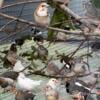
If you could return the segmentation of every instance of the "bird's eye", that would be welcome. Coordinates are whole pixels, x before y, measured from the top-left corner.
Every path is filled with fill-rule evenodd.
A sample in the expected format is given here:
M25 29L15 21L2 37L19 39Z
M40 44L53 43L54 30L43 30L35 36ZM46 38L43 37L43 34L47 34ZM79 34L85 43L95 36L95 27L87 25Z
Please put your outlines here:
M45 7L45 5L42 5L42 7Z

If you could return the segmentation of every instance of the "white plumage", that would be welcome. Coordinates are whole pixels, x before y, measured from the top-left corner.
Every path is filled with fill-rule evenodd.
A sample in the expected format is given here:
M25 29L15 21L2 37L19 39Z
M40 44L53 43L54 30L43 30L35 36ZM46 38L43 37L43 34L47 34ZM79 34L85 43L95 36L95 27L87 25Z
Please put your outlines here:
M20 73L18 77L17 82L19 89L25 91L32 91L36 86L40 85L42 81L41 80L37 81L35 81L29 78L25 77L26 76L22 73Z

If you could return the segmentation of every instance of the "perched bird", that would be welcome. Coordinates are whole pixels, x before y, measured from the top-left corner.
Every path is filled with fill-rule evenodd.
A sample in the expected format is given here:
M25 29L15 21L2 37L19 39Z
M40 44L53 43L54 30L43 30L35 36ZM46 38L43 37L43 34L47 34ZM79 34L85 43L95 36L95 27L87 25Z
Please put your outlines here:
M40 30L35 27L33 27L32 30L31 29L34 39L34 41L41 42L43 42L44 39L43 34Z
M15 62L16 64L17 56L17 51L16 44L14 43L12 44L11 44L10 48L7 53L5 57L4 58L4 64L3 62L4 67L8 68L10 66L8 65L13 66L14 66Z
M20 90L16 92L18 93L15 95L15 100L34 100L35 95L29 92L21 91Z
M50 15L48 11L48 7L49 5L47 3L43 2L41 3L40 3L34 12L34 19L37 24L41 26L48 26L50 22Z
M64 66L67 70L72 71L70 70L74 67L72 67L74 64L74 60L70 58L67 56L62 56L60 60L61 63L65 65Z
M31 80L33 79L28 78L23 74L25 73L19 73L19 75L17 79L17 83L19 88L19 90L26 91L31 91L37 86L41 84L42 80L37 81Z
M47 48L46 48L41 44L38 43L38 49L37 47L38 57L39 57L43 60L46 60L48 56L48 52Z

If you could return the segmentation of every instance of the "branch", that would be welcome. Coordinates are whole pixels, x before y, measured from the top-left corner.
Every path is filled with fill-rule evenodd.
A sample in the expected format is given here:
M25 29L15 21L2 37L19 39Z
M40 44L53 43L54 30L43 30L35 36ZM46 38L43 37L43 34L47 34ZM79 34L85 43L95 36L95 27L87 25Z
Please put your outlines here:
M0 13L0 16L4 17L8 19L19 21L19 22L27 24L31 26L41 27L42 26L38 25L35 23L34 22L23 19L12 16L2 13ZM46 28L51 30L63 32L68 34L79 35L83 35L81 34L82 32L83 31L79 31L75 30L77 31L73 30L75 31L70 31L62 29L51 27L47 27L49 26L45 27Z
M0 28L0 32L2 32L4 28L14 21L16 20L12 20L10 21L6 24Z
M91 19L85 19L81 17L75 13L65 5L63 4L58 4L58 5L62 11L63 10L68 16L68 14L75 18L77 20L81 22L82 22L82 23L87 25L88 24L93 24L98 26L100 23L100 21ZM53 1L57 3L56 0L53 0Z
M31 26L41 27L42 26L38 25L35 23L34 22L23 19L13 16L8 15L3 13L0 13L0 16L4 17L11 20L15 20L28 25ZM79 35L80 37L80 35L84 36L85 35L81 33L83 33L83 31L79 30L70 31L58 28L52 27L45 26L47 27L44 28L49 29L55 31L63 32L70 35ZM89 36L100 36L100 34L97 34L93 35L93 33L88 35Z
M6 5L0 8L0 10L3 9L10 7L19 5L23 4L34 3L44 2L46 0L43 0L39 1L41 0L37 1L32 0L28 1L20 2L8 5Z

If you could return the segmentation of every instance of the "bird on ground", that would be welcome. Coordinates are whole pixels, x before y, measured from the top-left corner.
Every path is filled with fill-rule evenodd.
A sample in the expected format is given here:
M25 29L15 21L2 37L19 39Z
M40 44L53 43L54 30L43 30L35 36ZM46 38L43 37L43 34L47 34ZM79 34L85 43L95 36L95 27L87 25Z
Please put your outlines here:
M14 66L16 62L18 56L17 55L17 51L16 44L14 43L12 43L9 50L8 51L5 57L4 58L4 62L3 63L4 67L8 68L10 66Z
M19 91L21 90L17 91L17 94L15 96L15 100L34 100L35 95L32 93L24 91Z
M60 88L60 81L54 78L51 78L46 85L46 86L50 86L52 89L57 90Z
M53 89L52 88L51 86L46 86L45 89L45 100L60 100L59 97L59 93Z
M50 15L48 11L48 7L49 5L47 3L43 2L41 3L40 3L34 12L34 19L36 23L40 26L42 26L45 27L43 26L47 27L49 25L50 21Z
M0 85L3 89L4 87L4 90L8 90L13 89L14 91L15 87L15 82L18 76L18 73L13 71L7 71L9 72L4 72L4 73L0 75Z
M36 81L26 77L24 74L25 73L20 72L22 73L19 73L19 75L17 79L17 82L19 90L26 91L32 91L35 87L39 86L42 82L42 80Z
M54 75L58 74L59 70L58 66L51 60L49 61L48 61L46 69L47 74Z
M38 45L37 49L38 55L38 57L42 59L42 60L46 60L48 56L48 52L47 48L46 48L41 44L37 43Z
M0 85L2 88L6 88L14 85L14 80L10 79L11 78L0 77Z
M78 75L80 75L85 74L86 70L86 65L85 67L84 63L78 62L80 63L76 63L73 69L74 72Z
M65 33L61 32L57 32L56 35L56 40L61 41L65 41L69 38L68 37Z
M84 81L76 79L74 79L68 82L66 82L66 87L65 85L66 89L67 93L73 94L71 93L74 91L76 91L88 93L92 90L91 89L88 85L88 83L87 85Z

